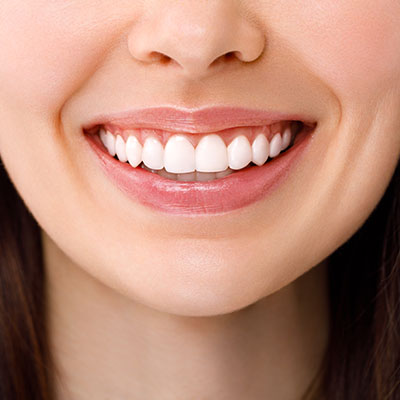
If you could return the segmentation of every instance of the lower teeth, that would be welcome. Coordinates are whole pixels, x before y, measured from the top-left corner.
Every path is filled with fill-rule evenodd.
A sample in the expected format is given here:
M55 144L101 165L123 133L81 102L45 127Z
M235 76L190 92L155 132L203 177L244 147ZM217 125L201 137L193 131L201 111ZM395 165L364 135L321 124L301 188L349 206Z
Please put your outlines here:
M230 175L236 171L229 168L224 171L211 173L207 173L195 171L195 172L180 174L171 173L167 172L164 168L160 170L151 169L146 166L141 162L140 167L165 178L177 181L183 181L190 182L197 181L199 182L210 181L224 177Z

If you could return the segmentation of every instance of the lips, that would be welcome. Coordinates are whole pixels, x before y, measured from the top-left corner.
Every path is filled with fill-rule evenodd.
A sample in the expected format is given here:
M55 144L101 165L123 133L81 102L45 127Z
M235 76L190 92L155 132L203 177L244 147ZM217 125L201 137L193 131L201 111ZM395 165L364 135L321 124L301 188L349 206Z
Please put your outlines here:
M255 110L242 108L228 107L214 107L190 110L168 107L151 107L153 108L140 109L107 115L101 115L97 116L85 124L82 129L89 132L100 125L112 124L122 129L137 128L149 128L186 133L203 133L214 132L242 126L255 126L270 125L284 120L301 121L306 124L315 125L315 119L311 116L296 114L287 114L279 112L268 112L261 110Z
M166 107L159 107L109 115L102 115L90 121L83 126L84 133L106 176L121 190L133 200L158 211L174 214L191 215L225 213L248 206L264 198L283 182L307 148L311 140L316 124L310 117L298 115L228 107L209 108L192 111ZM108 126L115 130L122 132L132 129L150 128L159 131L200 135L239 127L278 126L281 121L302 121L303 129L296 135L293 145L282 154L260 166L252 164L231 174L220 174L221 178L202 182L173 180L140 167L133 168L130 164L119 161L105 147L96 133L101 127Z

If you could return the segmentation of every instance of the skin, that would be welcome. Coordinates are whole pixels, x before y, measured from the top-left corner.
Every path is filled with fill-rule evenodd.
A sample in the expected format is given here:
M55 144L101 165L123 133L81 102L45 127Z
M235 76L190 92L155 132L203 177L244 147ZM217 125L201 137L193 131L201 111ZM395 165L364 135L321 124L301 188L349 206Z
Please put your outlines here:
M0 155L15 186L42 228L49 301L49 327L54 356L58 366L57 399L230 399L298 399L315 374L325 348L328 329L325 259L361 226L382 197L400 157L400 3L396 0L310 0L304 3L293 0L128 1L88 0L80 1L17 0L0 3L0 120ZM82 135L81 126L95 115L137 107L171 105L192 108L215 104L251 107L312 115L318 122L315 138L302 160L280 188L255 205L225 215L192 218L162 215L131 201L104 176ZM235 58L219 58L228 51L237 51ZM165 63L156 52L169 56L172 62Z

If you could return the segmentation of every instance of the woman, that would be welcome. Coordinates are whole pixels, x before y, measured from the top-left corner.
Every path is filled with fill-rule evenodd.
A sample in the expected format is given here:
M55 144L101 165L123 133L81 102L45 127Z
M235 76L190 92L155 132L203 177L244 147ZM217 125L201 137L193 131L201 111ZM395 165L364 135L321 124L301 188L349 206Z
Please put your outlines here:
M399 218L400 88L400 5L397 0L307 1L162 0L109 2L17 0L0 4L0 116L1 193L0 254L1 285L0 332L1 359L0 394L2 399L252 399L399 399Z

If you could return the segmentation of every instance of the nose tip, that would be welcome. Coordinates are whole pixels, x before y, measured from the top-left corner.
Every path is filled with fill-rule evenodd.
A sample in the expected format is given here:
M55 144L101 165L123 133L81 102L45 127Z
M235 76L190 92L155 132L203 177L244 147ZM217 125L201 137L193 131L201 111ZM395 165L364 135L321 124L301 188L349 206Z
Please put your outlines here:
M249 63L258 59L263 52L265 45L265 38L263 32L257 27L251 24L232 4L229 0L220 0L206 3L195 0L182 2L175 1L170 3L169 8L157 7L158 11L144 17L132 27L128 40L128 48L133 58L146 63L166 64L170 63L177 64L188 77L199 78L209 73L215 65L223 63L231 64L236 61Z

